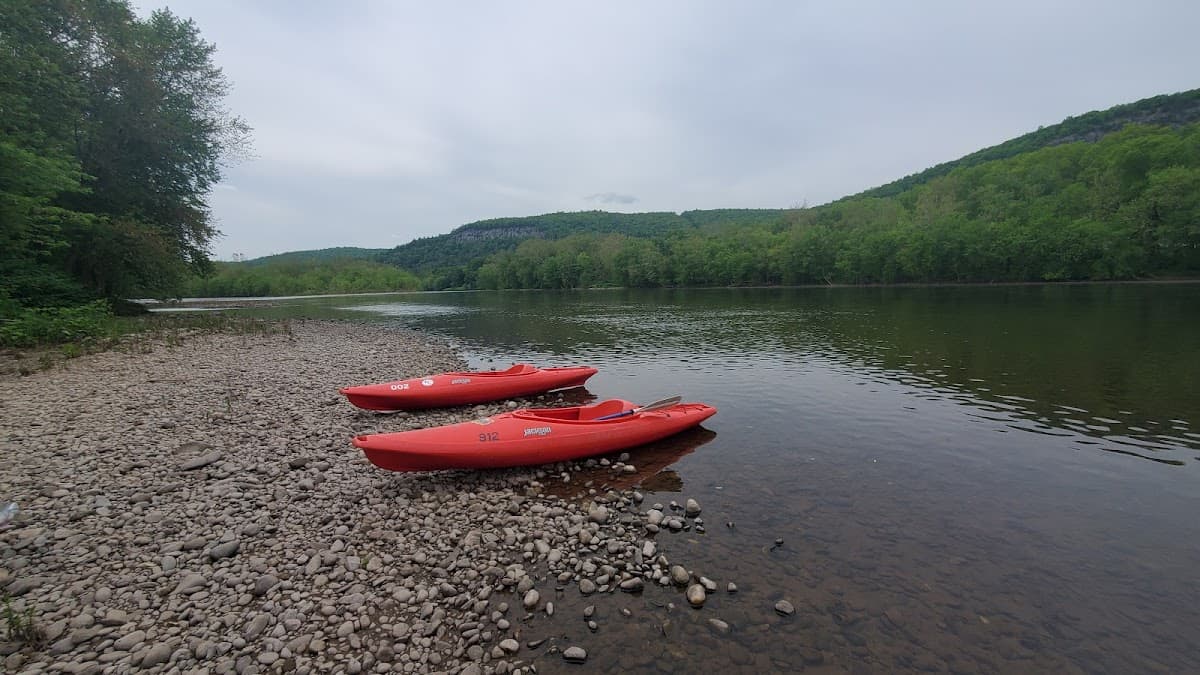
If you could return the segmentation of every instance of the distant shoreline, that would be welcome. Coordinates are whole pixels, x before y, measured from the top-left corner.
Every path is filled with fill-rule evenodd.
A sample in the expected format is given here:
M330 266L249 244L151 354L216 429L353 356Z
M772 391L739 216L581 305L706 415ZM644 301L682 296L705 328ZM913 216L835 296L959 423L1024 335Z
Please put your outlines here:
M487 289L456 289L420 291L381 291L357 293L339 293L280 296L255 296L196 298L183 298L176 300L137 299L132 301L145 306L152 311L165 311L169 308L190 306L207 307L236 307L242 304L305 299L351 297L366 297L400 295L428 295L454 293L487 292L496 293L535 292L580 292L626 290L684 290L695 291L751 289L786 289L865 288L979 288L1035 286L1163 285L1177 285L1200 284L1199 278L1146 279L1099 281L1082 280L1078 281L952 282L924 283L911 282L888 284L817 284L781 285L680 286L638 287L597 287L562 289L547 289L531 288L495 290Z

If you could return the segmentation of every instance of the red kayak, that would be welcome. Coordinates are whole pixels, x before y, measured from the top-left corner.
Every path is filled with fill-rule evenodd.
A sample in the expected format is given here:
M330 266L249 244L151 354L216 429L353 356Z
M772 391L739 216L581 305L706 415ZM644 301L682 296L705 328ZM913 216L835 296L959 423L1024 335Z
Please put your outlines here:
M716 413L716 408L700 403L678 403L658 409L641 411L628 401L613 399L587 406L519 410L459 424L395 433L357 436L353 441L377 467L395 471L498 468L567 461L629 448L661 439L695 426Z
M579 386L598 371L594 368L583 366L540 368L527 364L517 364L504 371L454 372L379 384L346 387L339 390L353 405L365 409L386 412L413 409L465 405L539 393L552 390Z

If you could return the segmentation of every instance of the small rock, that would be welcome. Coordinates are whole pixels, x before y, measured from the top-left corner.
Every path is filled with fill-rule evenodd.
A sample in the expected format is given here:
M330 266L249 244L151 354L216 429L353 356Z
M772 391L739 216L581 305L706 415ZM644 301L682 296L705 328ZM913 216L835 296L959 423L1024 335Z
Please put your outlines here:
M633 593L638 593L642 591L644 587L644 581L639 577L632 577L620 582L619 586L622 591Z
M697 608L702 607L706 599L706 593L704 587L699 584L694 584L689 586L686 592L687 599L692 606Z
M256 596L262 596L267 593L279 583L279 579L271 575L265 575L258 578L255 582L253 593Z
M563 651L563 659L572 663L582 663L586 661L587 657L587 653L583 648L576 646L572 646Z
M142 630L136 630L116 640L113 645L113 648L119 651L129 651L145 640L146 636L146 632Z
M197 574L192 574L184 578L175 589L175 594L185 594L189 595L204 589L207 585L207 581L205 577Z
M236 540L223 543L213 547L209 552L209 557L214 561L221 559L230 557L236 554L240 547L240 541Z
M538 605L540 598L538 591L535 589L531 589L523 596L523 606L527 609L533 609Z
M167 643L158 643L151 647L142 660L140 668L149 668L168 661L172 653L172 648Z
M697 501L690 498L686 500L685 509L685 514L690 517L693 517L701 513L701 508Z
M215 451L187 461L180 465L180 470L189 471L205 467L220 461L223 459L223 454L219 451Z
M670 570L670 574L672 582L681 586L687 584L690 579L690 575L684 567L680 565L673 565Z
M729 624L726 622L716 618L709 618L708 623L712 629L721 634L725 634L729 632Z
M100 620L101 625L109 627L114 627L123 625L129 621L128 613L119 609L109 609Z
M774 607L775 611L780 614L786 616L793 614L795 611L794 607L788 600L779 600Z
M499 645L501 649L510 654L513 654L520 650L520 645L518 641L511 638L500 641Z

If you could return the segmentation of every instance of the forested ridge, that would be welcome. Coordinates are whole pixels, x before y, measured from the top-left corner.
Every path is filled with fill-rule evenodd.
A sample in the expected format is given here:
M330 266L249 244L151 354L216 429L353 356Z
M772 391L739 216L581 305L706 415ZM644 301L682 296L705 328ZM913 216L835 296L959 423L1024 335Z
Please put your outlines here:
M414 241L382 255L379 260L407 268L422 277L425 288L573 288L599 286L918 283L1098 280L1200 276L1200 89L1149 99L1075 117L864 193L812 208L629 214L586 212L491 220L465 225L448 234Z
M531 238L482 258L468 258L455 269L441 269L425 278L427 288L565 288L599 286L688 286L758 284L830 284L1058 281L1200 276L1200 123L1176 127L1131 124L1094 142L1080 141L1048 146L1007 158L963 166L890 196L858 196L818 207L756 214L709 228L675 229L644 237L621 233L580 233L557 239Z
M965 168L989 161L1004 159L1050 146L1079 141L1095 141L1130 124L1136 124L1177 127L1200 121L1200 89L1172 94L1166 94L1145 99L1133 103L1118 105L1103 111L1094 111L1068 118L1060 123L1039 129L995 146L980 150L953 161L943 163L917 173L853 196L876 197L892 196L960 168Z

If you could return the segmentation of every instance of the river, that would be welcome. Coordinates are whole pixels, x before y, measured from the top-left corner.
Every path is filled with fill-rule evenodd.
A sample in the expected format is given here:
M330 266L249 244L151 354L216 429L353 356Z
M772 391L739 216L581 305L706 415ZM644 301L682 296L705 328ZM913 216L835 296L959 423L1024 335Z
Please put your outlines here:
M699 431L631 453L633 462L659 470L645 481L648 503L694 498L702 504L706 531L659 536L662 549L722 585L701 611L693 611L677 591L654 588L628 599L630 618L609 618L597 634L571 627L600 668L684 672L716 667L764 671L1107 672L1200 672L1200 283L967 287L749 289L430 293L278 300L235 310L268 316L318 316L389 322L450 338L474 367L495 369L521 360L543 365L589 364L601 370L572 400L619 397L642 403L676 394L720 409ZM565 592L559 612L580 612L586 600ZM797 610L786 618L771 609L782 598ZM714 629L710 617L729 623L728 634Z

